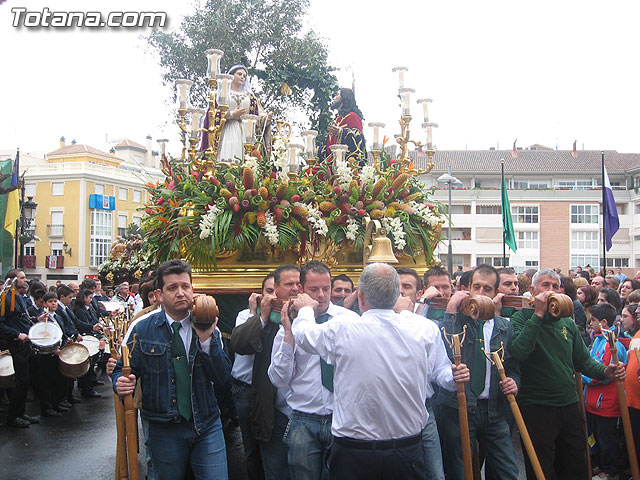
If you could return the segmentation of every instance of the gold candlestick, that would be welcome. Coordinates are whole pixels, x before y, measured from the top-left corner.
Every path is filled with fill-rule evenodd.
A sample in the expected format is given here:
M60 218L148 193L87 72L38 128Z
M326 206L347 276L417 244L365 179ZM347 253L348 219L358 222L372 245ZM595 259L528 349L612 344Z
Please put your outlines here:
M187 108L179 108L178 111L179 116L177 122L178 125L181 131L181 140L183 148L182 149L181 158L184 160L186 156L186 137L187 131L185 119L187 111Z

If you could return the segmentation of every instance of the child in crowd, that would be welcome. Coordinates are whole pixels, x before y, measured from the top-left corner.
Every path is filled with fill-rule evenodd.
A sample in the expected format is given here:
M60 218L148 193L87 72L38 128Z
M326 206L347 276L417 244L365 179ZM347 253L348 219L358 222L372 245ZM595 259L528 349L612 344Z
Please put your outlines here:
M600 471L594 478L606 479L615 478L620 473L619 458L619 449L620 437L619 426L621 414L615 382L610 380L601 381L584 376L582 382L586 384L585 393L585 399L588 421L599 448L593 463L598 466ZM603 303L591 307L590 311L591 315L590 326L592 330L594 339L591 349L591 356L602 364L607 365L613 363L606 331L615 331L616 310L612 305ZM627 351L622 343L616 341L617 354L620 362L627 364Z

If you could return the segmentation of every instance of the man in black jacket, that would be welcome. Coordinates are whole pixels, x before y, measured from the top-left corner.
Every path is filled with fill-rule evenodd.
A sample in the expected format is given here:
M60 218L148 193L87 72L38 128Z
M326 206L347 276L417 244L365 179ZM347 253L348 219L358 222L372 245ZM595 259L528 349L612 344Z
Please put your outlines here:
M32 354L29 342L28 332L33 322L27 311L27 307L23 296L27 291L27 282L25 273L18 269L12 269L7 272L5 279L15 278L15 304L11 309L11 292L7 290L5 306L5 314L0 317L0 336L7 343L13 360L15 373L15 382L10 394L10 402L8 410L7 425L11 427L22 428L28 428L30 424L39 422L39 418L26 415L25 408L27 393L30 384L29 361Z
M252 400L251 409L251 426L253 438L260 441L260 448L266 480L288 480L290 477L287 456L289 451L283 441L283 437L288 421L289 408L286 403L288 389L277 389L272 385L267 372L270 364L273 342L281 323L279 311L272 311L272 304L278 300L286 301L295 296L301 291L299 266L284 264L274 271L274 295L266 294L262 296L259 312L233 330L231 345L233 351L242 355L255 354L253 367L252 388L249 396Z

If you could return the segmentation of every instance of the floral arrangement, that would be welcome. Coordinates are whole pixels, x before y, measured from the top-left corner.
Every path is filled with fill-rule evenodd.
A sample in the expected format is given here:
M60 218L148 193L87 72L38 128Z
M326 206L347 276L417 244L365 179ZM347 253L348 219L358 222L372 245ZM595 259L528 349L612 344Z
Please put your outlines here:
M439 241L443 215L440 206L429 202L428 197L433 191L427 191L421 182L383 151L378 165L357 166L347 159L336 163L331 159L296 173L289 172L286 141L275 137L270 156L256 150L236 164L216 164L213 172L205 168L205 162L163 158L166 181L147 185L150 196L143 222L145 241L160 262L175 257L184 257L198 268L216 267L216 259L237 251L254 251L261 245L277 250L295 250L301 257L320 248L321 244L331 243L338 248L347 245L361 251L364 243L366 218L381 221L397 253L414 257L424 251L427 263L432 261L432 248Z
M141 236L136 234L123 238L119 237L112 245L109 254L109 258L98 267L98 273L101 280L107 284L115 284L124 281L134 282L141 279L144 272L153 266L154 262L154 256L149 244L144 243Z

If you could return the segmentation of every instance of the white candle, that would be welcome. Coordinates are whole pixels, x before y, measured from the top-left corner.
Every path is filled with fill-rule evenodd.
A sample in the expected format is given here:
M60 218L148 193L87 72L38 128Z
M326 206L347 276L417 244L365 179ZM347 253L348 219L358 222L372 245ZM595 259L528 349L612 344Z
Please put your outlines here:
M432 99L428 98L427 98L417 100L417 104L422 104L423 108L424 123L428 123L429 121L428 107L428 103L432 102Z
M438 124L425 122L422 125L423 128L426 128L427 134L427 147L430 151L433 147L432 134L432 129L438 127Z
M219 74L220 68L220 60L223 55L223 51L216 49L209 49L204 52L207 58L207 74L208 78L213 79Z
M299 147L299 145L295 144L289 144L288 148L289 150L289 159L290 171L294 171L296 170L297 162L297 151Z
M177 79L175 82L177 101L178 99L179 109L187 109L187 102L189 95L190 89L193 82L187 79Z
M243 130L246 144L253 144L255 138L254 134L255 130L255 126L259 116L248 114L242 115Z
M219 82L218 105L229 105L230 95L229 91L230 89L230 83L234 76L224 74L216 75L216 78Z
M349 146L340 144L335 144L331 146L331 150L333 154L334 160L335 163L342 162L344 159L345 154Z
M401 66L399 67L395 67L391 70L394 72L398 72L399 83L399 87L400 89L404 88L405 72L409 70L407 69L409 68Z
M189 111L191 114L191 122L190 126L191 138L199 138L200 121L202 116L205 114L205 111L201 109L190 109Z
M415 90L411 88L402 88L399 90L402 100L402 116L411 116L411 104L410 106L411 93L415 93Z
M315 158L315 139L317 136L317 131L313 130L307 130L301 132L301 136L305 137L306 149L306 153L308 158Z
M367 125L372 128L373 128L373 150L377 150L381 149L380 138L380 128L384 128L386 124L382 123L376 122L372 122Z

